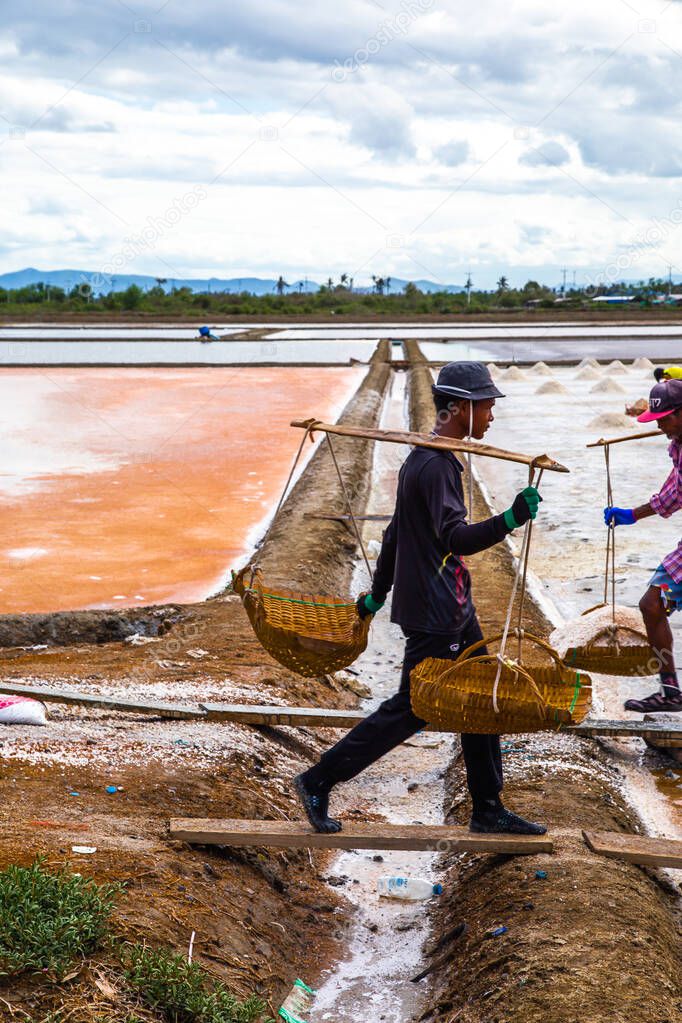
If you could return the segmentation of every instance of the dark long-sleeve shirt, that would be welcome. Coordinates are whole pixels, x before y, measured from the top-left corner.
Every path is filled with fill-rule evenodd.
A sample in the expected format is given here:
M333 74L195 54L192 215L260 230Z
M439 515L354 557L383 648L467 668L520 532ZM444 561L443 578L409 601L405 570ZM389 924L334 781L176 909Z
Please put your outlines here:
M503 515L497 515L478 523L467 525L462 478L463 467L453 453L415 447L406 459L399 474L395 512L385 532L373 579L372 592L373 598L381 602L393 587L391 620L407 630L440 633L452 633L464 629L475 613L471 592L471 579L462 557L488 548L500 542L509 532Z

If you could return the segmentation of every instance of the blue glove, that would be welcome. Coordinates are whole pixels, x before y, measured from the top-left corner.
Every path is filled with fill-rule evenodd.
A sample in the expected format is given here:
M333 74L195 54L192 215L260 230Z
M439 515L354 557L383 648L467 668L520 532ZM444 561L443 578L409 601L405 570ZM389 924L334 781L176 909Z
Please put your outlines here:
M630 509L625 509L612 506L604 509L604 521L608 527L612 522L615 526L624 525L630 525L635 523L635 519L634 510Z

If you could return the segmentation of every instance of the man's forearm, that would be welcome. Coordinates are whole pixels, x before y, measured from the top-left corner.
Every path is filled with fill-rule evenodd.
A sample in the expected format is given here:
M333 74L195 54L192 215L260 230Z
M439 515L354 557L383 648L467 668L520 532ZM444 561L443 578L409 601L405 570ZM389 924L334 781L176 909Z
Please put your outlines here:
M634 508L633 511L635 521L652 516L656 514L650 503Z

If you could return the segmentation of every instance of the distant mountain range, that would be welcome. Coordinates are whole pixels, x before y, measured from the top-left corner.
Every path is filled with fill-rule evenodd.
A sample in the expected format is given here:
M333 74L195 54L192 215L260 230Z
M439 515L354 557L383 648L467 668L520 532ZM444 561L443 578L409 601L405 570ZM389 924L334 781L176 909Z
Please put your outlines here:
M90 284L95 295L123 291L133 284L145 290L157 285L157 277L132 274L127 275L103 276L95 271L77 270L39 270L32 267L0 275L0 287L15 289L42 282L69 291L76 285ZM231 278L179 279L167 277L161 286L167 291L176 288L188 287L194 293L209 292L218 293L222 292L235 293L247 292L254 295L272 294L276 291L277 281L252 277ZM412 282L424 293L442 292L457 293L464 291L463 287L455 285L441 285L427 280L420 280ZM315 293L321 288L319 283L307 280L289 281L285 292ZM391 277L390 291L395 293L403 290L408 281ZM360 293L370 293L373 287L354 287L354 291Z

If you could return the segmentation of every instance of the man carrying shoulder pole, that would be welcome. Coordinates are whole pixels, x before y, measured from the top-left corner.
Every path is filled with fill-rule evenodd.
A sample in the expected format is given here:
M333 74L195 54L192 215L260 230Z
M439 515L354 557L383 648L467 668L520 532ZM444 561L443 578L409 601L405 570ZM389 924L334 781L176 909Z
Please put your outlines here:
M625 702L625 709L645 713L682 711L682 697L673 654L673 638L668 616L682 607L682 540L676 549L665 557L650 580L647 590L639 603L650 645L658 657L660 685L659 691L641 699L630 699ZM631 525L655 514L667 518L682 507L682 380L667 374L679 367L669 367L662 375L655 374L659 382L651 389L648 410L637 417L639 422L654 422L670 442L668 451L673 463L673 467L661 490L650 498L649 502L630 510L612 506L604 509L604 519L607 526Z
M349 780L427 724L413 714L410 703L410 671L426 657L453 659L482 636L471 594L471 577L462 558L493 546L535 516L541 499L536 488L526 487L504 513L474 524L467 523L462 478L463 466L452 452L417 447L411 451L400 470L394 515L385 532L370 592L357 600L361 618L378 611L393 588L391 620L401 626L406 643L399 691L348 733L340 742L323 754L319 762L294 780L307 817L318 832L341 831L342 824L328 815L329 795L334 785ZM475 362L455 362L442 367L433 390L437 416L433 434L440 437L482 439L492 422L495 400L502 397L484 364ZM476 832L528 834L545 834L546 827L526 821L505 808L500 798L503 777L499 735L463 734L461 739L469 789L473 804L470 829Z

